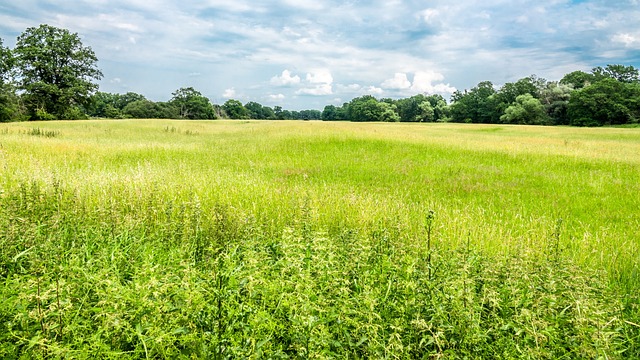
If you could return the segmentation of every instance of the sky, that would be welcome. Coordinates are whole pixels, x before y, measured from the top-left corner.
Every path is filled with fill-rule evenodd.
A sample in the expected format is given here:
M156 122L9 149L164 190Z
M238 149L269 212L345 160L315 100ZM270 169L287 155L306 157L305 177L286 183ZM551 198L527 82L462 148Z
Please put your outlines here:
M231 98L246 102L251 101L292 110L323 109L325 105L339 105L366 94L380 98L402 98L421 93L442 94L447 100L454 91L468 89L487 79L497 86L534 74L549 80L560 80L565 74L577 70L590 71L593 67L619 63L640 68L640 0L471 0L397 1L360 0L340 1L314 0L203 0L199 1L129 0L54 1L38 0L5 1L0 2L0 34L5 46L13 47L17 37L27 28L47 24L78 33L84 45L92 48L99 60L98 65L105 76L99 81L100 91L115 93L137 92L154 101L167 101L178 88L193 87L218 105Z

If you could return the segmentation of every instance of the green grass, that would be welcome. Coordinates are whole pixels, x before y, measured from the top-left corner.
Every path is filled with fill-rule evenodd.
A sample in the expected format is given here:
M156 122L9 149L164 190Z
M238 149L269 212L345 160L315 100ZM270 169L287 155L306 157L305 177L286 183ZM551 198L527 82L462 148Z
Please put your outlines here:
M640 356L640 312L638 308L640 232L640 129L605 128L595 129L446 124L376 124L301 122L150 121L19 122L0 125L0 278L3 301L0 307L0 357L90 357L317 358L631 358Z

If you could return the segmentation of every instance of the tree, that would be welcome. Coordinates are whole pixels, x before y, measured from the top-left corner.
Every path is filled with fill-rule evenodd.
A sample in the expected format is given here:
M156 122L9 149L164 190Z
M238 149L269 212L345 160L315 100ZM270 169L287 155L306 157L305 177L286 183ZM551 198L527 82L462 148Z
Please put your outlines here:
M125 117L148 119L174 119L179 117L177 108L170 103L166 102L154 102L147 99L130 102L122 111Z
M605 68L597 67L592 70L593 75L597 80L601 80L605 78L610 78L626 83L640 82L640 75L638 70L632 66L617 65L613 65L609 64Z
M496 106L499 112L503 112L507 108L515 102L517 97L526 94L531 94L533 97L538 98L540 92L538 87L539 83L539 79L534 75L520 79L514 83L507 83L502 86L499 91L495 94L494 98Z
M636 83L627 83L621 82L612 78L606 78L573 93L568 105L568 115L571 125L582 126L591 126L614 125L633 123L637 123L640 116L640 84Z
M549 120L550 124L555 125L569 125L569 120L567 114L568 103L574 90L572 86L568 85L564 85L557 82L549 82L546 87L541 93L540 97L540 101L544 108Z
M227 116L232 119L249 119L249 113L245 107L244 107L240 101L232 99L228 99L223 105L223 109Z
M320 120L322 115L322 112L318 110L302 110L298 112L298 117L297 115L296 119L303 120Z
M213 107L210 101L199 92L192 87L181 88L172 93L172 98L170 102L178 111L180 118L187 119L215 119L216 115Z
M337 107L333 105L326 105L321 115L321 119L325 121L333 121L346 120L347 116L345 112L343 107Z
M97 67L97 58L91 48L83 46L79 36L66 30L47 25L29 28L18 37L14 52L20 87L24 92L24 98L31 114L32 119L57 118L77 117L78 108L87 104L92 94L98 89L98 85L91 81L102 79L102 73Z
M443 96L438 94L434 94L426 97L426 99L430 104L434 112L433 119L432 121L446 121L449 115L449 109L446 101Z
M20 97L16 92L16 88L12 80L12 76L14 71L14 58L10 49L3 46L3 41L0 37L0 122L19 121L26 119L25 114L26 112Z
M405 122L415 122L422 121L423 115L423 109L420 108L420 104L427 102L427 98L423 94L419 94L408 98L398 100L396 103L397 108L400 119L400 121Z
M8 81L11 72L14 66L14 59L11 50L3 46L3 40L4 39L0 38L0 86L4 85Z
M582 71L575 71L565 75L560 81L560 84L572 86L574 89L578 90L583 88L595 82L597 78L593 75Z
M272 120L276 118L276 114L274 113L273 109L267 106L264 106L256 102L249 102L243 106L247 111L249 115L249 118L253 119L257 119L264 120L270 119Z
M515 102L506 109L504 114L500 118L501 121L505 123L515 124L536 125L545 124L547 119L545 111L543 106L538 99L534 98L532 94L524 94L517 97Z
M391 122L400 122L400 117L397 112L397 108L396 105L388 102L379 102L378 105L379 111L380 113L378 121Z
M90 104L86 108L87 114L94 117L115 118L120 118L124 116L124 108L129 104L135 101L140 101L147 100L143 95L131 92L127 92L126 94L116 94L97 91L91 98Z
M480 83L475 87L468 91L463 92L457 91L452 95L452 103L450 107L452 121L459 122L486 123L493 123L498 122L500 113L496 108L494 96L496 92L491 81L485 81Z

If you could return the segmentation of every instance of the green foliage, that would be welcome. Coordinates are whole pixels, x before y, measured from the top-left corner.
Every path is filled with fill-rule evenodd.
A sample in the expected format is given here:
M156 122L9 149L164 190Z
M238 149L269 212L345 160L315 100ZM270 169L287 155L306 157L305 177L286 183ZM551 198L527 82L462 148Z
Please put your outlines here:
M73 189L59 182L48 184L24 183L0 198L0 277L2 281L0 311L0 355L5 358L32 357L119 358L400 358L443 357L455 359L474 358L617 358L638 356L638 329L633 326L629 312L598 271L578 267L566 258L541 252L520 252L498 257L486 255L470 241L447 250L437 242L440 218L431 217L428 227L430 241L405 238L392 217L382 219L368 230L345 227L331 235L316 224L313 203L302 199L283 210L294 214L289 223L271 231L270 219L259 220L262 215L223 204L202 203L197 197L181 201L163 196L151 189L140 196L132 189L110 193L113 201L89 208Z
M581 126L590 126L617 125L631 123L637 123L640 118L640 84L636 83L624 83L612 78L605 78L578 91L573 94L569 102L568 109L568 115L572 125Z
M597 67L592 70L593 75L597 81L607 78L614 79L620 82L627 83L636 83L640 82L640 75L639 70L632 66L616 65L609 64L605 68Z
M547 123L547 117L543 106L538 99L534 98L531 94L524 94L517 97L515 102L505 110L505 114L500 117L501 122L512 124L541 125Z
M499 114L495 105L494 95L496 94L493 84L489 81L485 81L480 83L475 87L468 91L461 92L457 90L452 96L452 103L450 109L452 121L457 122L486 123L496 123L499 119Z
M546 88L542 91L540 96L541 102L545 108L545 112L549 118L550 123L554 125L569 125L569 121L567 113L568 105L573 90L573 86L566 85L556 82L549 82Z
M148 100L137 100L126 105L122 111L123 115L127 117L145 119L175 119L179 118L178 109L170 103L156 102Z
M575 71L565 75L560 81L560 84L570 86L577 90L589 85L596 81L596 77L592 74L587 73L583 71Z
M419 94L408 98L397 100L397 106L399 115L402 122L413 122L420 121L423 117L423 111L420 107L421 104L427 101L426 96Z
M332 121L347 120L347 115L342 107L337 107L333 105L327 105L323 110L321 117L322 120L327 121Z
M296 111L292 112L292 119L303 120L319 120L322 118L322 114L323 113L318 110L303 110L299 111Z
M24 106L19 95L15 93L15 88L10 84L0 84L0 122L22 121L28 119L27 114L26 116L27 111Z
M14 53L18 74L20 87L24 92L25 103L31 112L33 118L42 118L37 112L46 113L56 118L64 119L69 112L74 113L74 108L88 104L91 94L96 91L98 87L92 80L98 80L103 76L96 65L97 59L90 47L83 46L78 34L73 34L66 30L47 25L29 28L18 37Z
M116 118L124 118L124 108L129 104L135 101L142 101L147 99L144 96L136 93L129 92L125 94L115 94L102 92L98 92L91 97L91 101L87 108L88 115L93 117Z
M4 86L10 77L12 71L14 67L14 58L12 53L10 49L3 47L3 38L0 38L0 86Z
M245 119L249 118L249 114L248 110L244 107L240 101L233 99L229 99L224 103L222 107L227 117L233 119Z
M397 112L397 107L393 102L381 101L370 95L366 95L353 99L346 107L346 116L348 120L358 122L370 122L374 121L391 122L399 122L401 119Z
M215 111L210 101L199 92L191 87L186 88L181 88L172 94L173 96L169 103L177 109L178 109L180 118L187 119L215 119L216 117Z
M256 102L248 102L244 106L248 113L249 118L253 119L264 120L273 120L277 118L274 112L270 107L264 106Z

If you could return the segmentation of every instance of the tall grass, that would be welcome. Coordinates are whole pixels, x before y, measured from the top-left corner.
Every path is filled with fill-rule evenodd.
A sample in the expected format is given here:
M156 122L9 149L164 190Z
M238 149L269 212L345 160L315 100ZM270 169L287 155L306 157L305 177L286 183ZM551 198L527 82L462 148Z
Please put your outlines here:
M638 152L640 133L635 129L583 129L503 127L448 125L327 124L323 123L126 121L108 122L46 123L65 137L29 137L23 128L42 124L7 124L0 138L0 272L2 299L0 310L0 357L167 357L440 358L631 358L640 356L640 312L638 308Z

